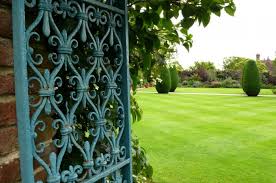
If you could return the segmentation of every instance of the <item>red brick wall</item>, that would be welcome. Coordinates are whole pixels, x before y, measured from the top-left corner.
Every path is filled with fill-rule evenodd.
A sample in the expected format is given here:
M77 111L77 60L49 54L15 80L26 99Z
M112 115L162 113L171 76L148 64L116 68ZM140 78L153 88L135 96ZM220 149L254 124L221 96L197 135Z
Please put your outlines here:
M20 182L19 156L17 135L16 120L15 99L13 64L12 34L11 0L1 0L0 3L0 183L9 183Z

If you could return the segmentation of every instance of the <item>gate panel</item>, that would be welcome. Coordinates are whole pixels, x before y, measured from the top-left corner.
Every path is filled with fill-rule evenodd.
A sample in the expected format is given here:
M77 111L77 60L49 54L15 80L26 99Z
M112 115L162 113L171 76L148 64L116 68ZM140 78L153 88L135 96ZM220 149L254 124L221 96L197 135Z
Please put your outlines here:
M131 153L129 108L128 42L127 11L126 2L121 0L24 0L13 0L13 21L17 114L21 164L21 175L23 183L44 182L50 183L99 182L132 182L131 165ZM43 173L35 175L38 170Z

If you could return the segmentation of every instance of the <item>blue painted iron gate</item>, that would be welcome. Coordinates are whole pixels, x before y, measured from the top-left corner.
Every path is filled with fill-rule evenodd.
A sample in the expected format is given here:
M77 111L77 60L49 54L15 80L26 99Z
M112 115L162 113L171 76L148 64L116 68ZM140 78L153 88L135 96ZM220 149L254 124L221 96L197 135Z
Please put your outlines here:
M131 171L131 151L129 113L129 84L128 61L128 34L126 0L13 0L13 29L17 112L22 182L24 183L45 182L49 183L102 182L118 183L125 182L132 182Z

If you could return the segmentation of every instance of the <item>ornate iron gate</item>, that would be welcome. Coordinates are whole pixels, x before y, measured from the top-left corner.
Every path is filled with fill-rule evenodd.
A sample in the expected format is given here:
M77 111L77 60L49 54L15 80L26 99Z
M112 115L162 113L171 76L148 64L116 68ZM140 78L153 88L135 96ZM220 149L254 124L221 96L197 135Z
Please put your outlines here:
M131 151L129 113L129 91L128 54L128 36L126 0L13 0L13 29L17 112L22 182L27 183L42 182L55 183L64 182L68 183L81 182L91 183L96 182L132 182L131 161Z

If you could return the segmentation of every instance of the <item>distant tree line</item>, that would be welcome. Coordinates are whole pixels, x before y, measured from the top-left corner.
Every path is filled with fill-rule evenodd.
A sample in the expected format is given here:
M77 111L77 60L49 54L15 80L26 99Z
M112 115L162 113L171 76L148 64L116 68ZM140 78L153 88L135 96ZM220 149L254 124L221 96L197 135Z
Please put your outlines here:
M223 69L217 69L212 61L198 61L194 63L195 64L188 69L185 69L179 72L180 78L180 85L188 87L212 87L216 88L217 87L236 88L241 87L242 72L245 64L249 59L241 57L229 57L224 59L223 64ZM256 60L256 63L260 73L261 81L263 88L272 88L276 83L276 76L275 71L267 66L266 61ZM273 68L276 66L275 61L273 61Z
M223 62L223 68L218 69L212 61L196 61L193 66L192 66L187 69L183 69L180 64L176 61L170 62L165 60L160 64L155 65L150 76L145 79L142 73L138 74L139 76L138 87L148 87L156 85L156 83L160 78L160 68L167 67L175 67L178 73L179 77L179 81L178 86L187 87L206 87L217 88L221 87L228 88L241 88L242 73L244 66L250 59L242 57L226 57ZM276 84L276 61L266 61L256 60L256 64L260 73L262 88L273 88Z

